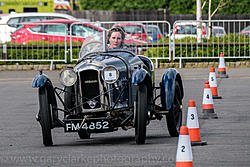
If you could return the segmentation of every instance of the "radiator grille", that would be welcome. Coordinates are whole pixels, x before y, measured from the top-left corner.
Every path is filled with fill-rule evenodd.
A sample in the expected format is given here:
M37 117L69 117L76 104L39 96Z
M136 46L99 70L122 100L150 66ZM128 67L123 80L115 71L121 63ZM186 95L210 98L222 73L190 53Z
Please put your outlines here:
M99 108L101 107L100 103L100 92L98 75L98 71L94 70L87 70L80 72L80 74L81 86L83 107L85 109L94 109ZM96 97L98 98L93 98ZM97 97L98 95L99 97Z

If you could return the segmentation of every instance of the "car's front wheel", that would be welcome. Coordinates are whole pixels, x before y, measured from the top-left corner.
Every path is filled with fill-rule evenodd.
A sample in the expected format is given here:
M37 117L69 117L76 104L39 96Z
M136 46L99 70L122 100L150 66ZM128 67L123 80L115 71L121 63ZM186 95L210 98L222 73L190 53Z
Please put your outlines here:
M51 107L52 107L50 103L49 104L48 95L48 91L46 87L44 86L40 88L39 89L39 117L40 117L39 121L42 129L43 143L45 146L49 146L53 145L51 130L52 128L52 124Z
M147 89L146 85L142 85L138 87L137 95L135 109L135 139L137 144L144 144L145 142L146 136L146 132L147 114Z
M181 104L182 106L181 89L179 84L176 80L175 85L174 100L171 108L169 112L166 116L167 123L168 129L170 136L174 137L178 137L179 135L180 129L182 122L182 113Z

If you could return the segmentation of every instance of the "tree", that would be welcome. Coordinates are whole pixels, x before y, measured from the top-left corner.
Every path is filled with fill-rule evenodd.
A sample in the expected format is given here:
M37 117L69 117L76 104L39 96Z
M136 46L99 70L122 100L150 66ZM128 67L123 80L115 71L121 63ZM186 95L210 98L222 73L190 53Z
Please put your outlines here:
M225 11L222 11L226 14L249 14L250 8L250 1L248 0L233 0L232 3L231 3L227 6L229 7L223 10Z
M209 23L208 28L208 38L210 38L211 34L211 28L212 30L211 22L212 18L215 14L216 13L220 10L221 10L227 6L227 5L231 3L231 0L215 0L213 1L214 3L212 4L212 0L208 0L209 2L208 5L208 22L209 20L208 25ZM207 0L205 0L204 1L202 7L203 8L204 8L207 2ZM214 10L211 15L212 6Z
M71 10L81 10L81 7L79 3L80 0L69 0L71 8Z
M202 37L202 23L201 25L202 16L201 1L202 0L196 0L196 9L197 7L196 13L197 27L197 42L199 42L200 44Z
M196 14L196 0L171 0L169 5L169 9L171 14Z
M196 0L144 0L102 0L104 1L96 0L70 0L71 3L78 4L73 6L80 6L79 9L84 10L119 10L144 9L149 10L164 9L168 9L170 10L170 14L196 14ZM216 13L221 14L249 14L250 8L250 1L248 0L222 0L225 1L231 1L225 6L224 7L222 11L218 9ZM207 15L208 11L208 7L209 3L207 2L210 0L203 0L204 7L203 8L202 13ZM216 9L220 1L221 0L213 0L211 4L211 9L214 10ZM204 1L208 1L205 3L204 5Z
M222 14L249 14L250 8L250 1L248 0L227 0L228 2L223 8L223 10L219 10L215 13ZM215 10L218 5L220 1L221 0L213 0L211 4L211 10ZM206 3L203 9L203 14L207 14L209 9L209 3Z
M165 2L161 0L118 0L107 0L103 1L95 0L81 0L80 3L82 9L87 10L132 10L130 9L151 10L159 9L165 7L166 7L167 2Z

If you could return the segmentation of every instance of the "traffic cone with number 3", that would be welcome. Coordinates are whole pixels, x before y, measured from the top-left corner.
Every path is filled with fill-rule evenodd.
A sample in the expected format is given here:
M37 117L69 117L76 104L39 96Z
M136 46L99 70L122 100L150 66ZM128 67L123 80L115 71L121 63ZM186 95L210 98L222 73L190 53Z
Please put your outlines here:
M195 103L195 100L189 100L187 116L187 125L189 133L191 144L192 146L201 145L205 145L208 143L205 141L201 141L199 125L197 111Z
M210 81L205 81L204 91L203 98L203 116L200 118L207 119L209 118L216 119L218 118L216 113L214 111L213 100L210 87L209 82Z
M218 97L217 82L215 71L215 68L213 67L210 68L209 79L209 83L213 99L220 99L223 97L219 96Z
M193 167L193 163L192 161L193 159L192 154L192 150L190 142L190 140L188 132L188 128L186 126L182 126L180 129L180 133L178 141L177 151L176 156L176 167Z

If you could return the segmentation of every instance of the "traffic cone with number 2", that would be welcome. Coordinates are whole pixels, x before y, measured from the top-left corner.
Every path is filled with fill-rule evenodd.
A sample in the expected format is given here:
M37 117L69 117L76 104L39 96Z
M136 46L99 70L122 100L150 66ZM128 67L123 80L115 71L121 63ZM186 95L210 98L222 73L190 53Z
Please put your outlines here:
M180 129L180 133L179 135L177 151L176 156L176 167L193 167L193 163L192 161L193 159L192 154L192 150L191 146L190 141L188 130L189 129L185 126L182 126Z
M209 83L213 99L220 99L223 97L219 96L218 97L217 82L215 71L215 68L213 67L210 68L209 79Z
M197 111L195 103L195 100L189 100L187 116L187 125L189 133L191 144L192 146L201 145L205 145L208 143L205 141L201 141L199 125Z
M203 110L203 114L202 118L205 119L211 118L216 119L218 118L216 113L214 111L213 100L210 87L209 82L210 81L205 81L204 91L203 98L203 104L202 106Z

